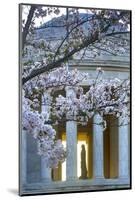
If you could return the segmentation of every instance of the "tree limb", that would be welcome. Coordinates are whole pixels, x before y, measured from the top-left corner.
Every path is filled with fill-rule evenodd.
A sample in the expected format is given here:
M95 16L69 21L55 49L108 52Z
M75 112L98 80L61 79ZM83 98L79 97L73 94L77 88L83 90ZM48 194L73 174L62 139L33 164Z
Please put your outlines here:
M106 34L105 36L109 36L116 35L125 34L129 34L131 32L127 31L123 31L125 32L114 32Z
M26 42L26 38L28 34L32 19L36 8L36 6L32 5L29 12L25 26L23 30L22 37L22 49L24 49L24 46Z
M46 66L42 66L44 67L34 70L33 70L31 74L25 78L22 79L22 84L24 84L29 80L43 73L51 70L55 68L60 66L60 64L66 61L73 55L84 48L89 46L91 44L98 40L98 33L97 33L92 36L94 37L89 38L82 43L79 47L75 48L70 52L66 54L63 58L60 58L60 59L49 64Z

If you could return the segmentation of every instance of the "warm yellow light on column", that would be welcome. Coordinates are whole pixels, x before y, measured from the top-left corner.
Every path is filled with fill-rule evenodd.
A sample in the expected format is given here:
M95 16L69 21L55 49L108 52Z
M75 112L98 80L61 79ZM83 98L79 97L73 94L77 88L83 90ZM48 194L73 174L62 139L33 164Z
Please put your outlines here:
M65 181L66 179L66 162L65 160L62 164L62 181ZM66 147L66 141L62 141L63 146Z

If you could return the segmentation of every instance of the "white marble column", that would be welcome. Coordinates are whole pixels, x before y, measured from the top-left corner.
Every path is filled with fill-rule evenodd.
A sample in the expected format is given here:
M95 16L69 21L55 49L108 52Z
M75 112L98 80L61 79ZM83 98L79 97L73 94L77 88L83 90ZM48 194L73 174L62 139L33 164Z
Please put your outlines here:
M41 156L41 181L46 182L51 181L51 169L46 167L45 164L45 160L44 156ZM49 108L47 100L48 96L48 94L44 94L42 98L42 112L46 111L49 112Z
M119 135L119 178L128 178L129 176L129 131L128 124L126 125L122 125L121 119L119 117L119 131L118 129Z
M20 144L21 150L21 162L20 166L21 172L20 170L21 174L21 181L22 179L21 183L23 184L26 184L27 182L27 132L23 130L22 129L21 142L21 146Z
M72 180L77 179L77 126L76 122L72 121L68 121L66 124L66 137L67 147L67 151L66 168L66 179L68 180Z
M93 175L94 179L99 178L104 178L104 168L103 151L103 126L99 123L102 123L102 117L98 114L97 113L94 117L93 122Z
M77 122L75 121L67 121L66 124L66 141L67 151L66 168L66 180L76 180L77 178ZM76 95L74 90L75 89L69 88L66 90L66 94L68 98L71 94L72 97Z

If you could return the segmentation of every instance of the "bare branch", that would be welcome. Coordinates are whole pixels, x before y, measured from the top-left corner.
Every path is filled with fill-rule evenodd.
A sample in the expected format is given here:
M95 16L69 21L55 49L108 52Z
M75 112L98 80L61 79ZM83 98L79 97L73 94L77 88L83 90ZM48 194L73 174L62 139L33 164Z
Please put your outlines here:
M130 34L130 32L129 31L126 31L122 32L114 32L106 34L105 36L109 36L116 35L126 34Z
M26 38L28 34L32 19L36 8L36 6L32 5L29 12L28 16L27 21L23 30L22 37L22 49L23 49L26 42Z

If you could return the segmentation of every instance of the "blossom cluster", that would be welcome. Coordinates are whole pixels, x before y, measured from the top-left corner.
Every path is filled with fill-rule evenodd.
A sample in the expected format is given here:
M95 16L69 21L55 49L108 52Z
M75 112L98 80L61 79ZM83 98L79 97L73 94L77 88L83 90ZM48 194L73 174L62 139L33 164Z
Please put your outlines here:
M59 161L63 162L66 157L66 151L63 146L61 140L56 140L56 132L54 128L53 129L53 124L65 120L74 120L83 125L87 124L89 119L93 118L96 113L103 117L106 115L114 115L121 118L122 125L129 122L130 114L130 109L129 105L130 99L130 84L129 80L120 80L116 78L112 80L103 79L103 72L101 68L97 68L97 77L93 80L89 80L89 76L80 72L76 70L70 71L66 68L60 68L47 74L42 75L42 77L33 80L28 82L24 85L23 105L22 112L22 116L23 128L29 132L37 140L38 146L38 154L45 157L47 167L57 167ZM35 108L38 102L37 95L35 99L34 97L35 88L38 93L42 89L43 94L41 95L45 98L40 99L42 108L42 113L33 108ZM66 96L59 95L56 97L52 95L52 88L55 92L57 90L61 90L61 87L65 89L67 94ZM88 90L84 91L80 84L84 80L89 82ZM104 119L103 122L104 130L106 127L106 122ZM33 96L33 99L29 98L29 97ZM49 121L52 124L48 124Z
M57 140L56 137L56 132L51 125L46 124L46 123L48 120L48 116L49 116L47 112L44 112L40 113L31 109L32 102L28 99L23 96L23 100L22 117L22 123L23 129L25 129L28 133L33 135L33 137L37 140L38 148L38 154L45 157L46 163L46 167L52 167L50 168L57 167L58 165L58 161L62 162L65 160L66 152L63 145L62 144L61 140Z
M47 98L42 98L42 103L40 102L39 101L37 93L43 92L41 93L43 94L49 92L53 90L59 90L65 87L66 86L72 85L76 85L82 81L82 80L86 79L88 75L85 73L81 73L75 69L76 70L68 71L67 67L63 67L52 71L52 72L42 75L39 77L27 82L24 86L23 88L24 92L23 95L23 99L22 106L23 104L22 113L22 125L24 129L28 131L28 133L32 134L35 139L37 140L38 146L38 151L39 155L41 155L45 157L47 167L54 167L58 166L59 161L63 162L65 158L66 154L66 152L61 142L61 140L56 140L56 132L53 128L52 126L47 124L50 119L50 117L51 113L49 113L47 108L45 111L45 109L40 112L36 109L41 103L43 107L44 106L51 107L52 103L52 99L51 95L47 95Z
M35 90L39 92L42 91L42 93L47 91L48 90L57 90L62 89L66 86L70 86L70 85L74 86L87 79L88 79L88 74L86 73L81 73L76 69L69 71L65 66L56 69L48 73L43 74L38 77L36 77L33 79L28 81L23 87L24 88L26 93L30 95L32 95Z
M99 113L102 117L105 115L114 115L117 117L121 117L123 120L123 124L124 122L128 123L129 121L130 110L129 105L130 99L130 84L129 80L125 80L123 81L118 79L110 80L105 80L99 79L95 81L94 81L89 85L89 89L86 93L82 92L77 95L76 96L71 93L71 95L65 97L61 95L59 95L56 99L56 103L54 107L53 114L57 116L59 120L62 120L64 116L67 120L75 120L79 122L80 123L85 124L89 121L87 120L93 117L95 113ZM73 88L74 92L78 94L77 92L77 88ZM83 87L82 89L81 91L83 91ZM101 71L98 72L101 73ZM80 87L79 90L80 91Z

